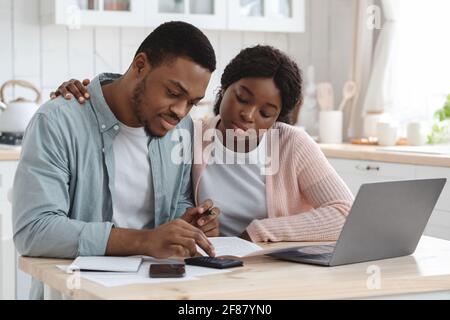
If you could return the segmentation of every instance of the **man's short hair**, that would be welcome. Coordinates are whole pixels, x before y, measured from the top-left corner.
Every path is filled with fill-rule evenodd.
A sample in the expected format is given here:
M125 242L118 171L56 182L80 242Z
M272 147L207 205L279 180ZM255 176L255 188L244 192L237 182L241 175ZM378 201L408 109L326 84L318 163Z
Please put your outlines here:
M194 26L188 23L177 21L162 24L158 27L143 41L136 54L145 53L149 61L152 66L158 66L170 59L180 57L184 57L189 59L212 72L216 70L216 58L214 50L210 42L203 32Z

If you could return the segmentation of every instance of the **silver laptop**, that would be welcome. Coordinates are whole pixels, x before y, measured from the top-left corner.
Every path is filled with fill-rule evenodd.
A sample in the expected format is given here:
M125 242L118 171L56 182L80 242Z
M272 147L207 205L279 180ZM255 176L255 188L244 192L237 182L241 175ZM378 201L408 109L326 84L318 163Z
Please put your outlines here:
M398 257L412 254L415 250L447 180L445 179L431 179L427 180L398 181L368 184L362 185L358 193L339 238L335 245L323 245L292 248L274 253L269 254L269 256L289 261L327 266L335 266Z

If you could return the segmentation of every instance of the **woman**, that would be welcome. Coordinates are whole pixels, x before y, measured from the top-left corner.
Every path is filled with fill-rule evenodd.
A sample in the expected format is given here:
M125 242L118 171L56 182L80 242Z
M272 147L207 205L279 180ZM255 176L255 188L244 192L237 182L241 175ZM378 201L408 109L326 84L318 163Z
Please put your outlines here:
M299 68L290 58L280 51L270 46L258 46L242 50L227 66L221 80L221 86L214 109L216 117L210 120L196 123L196 135L211 137L195 144L195 163L193 167L193 187L196 204L211 198L221 211L220 220L221 234L225 236L242 236L255 242L266 241L333 241L338 238L353 200L351 192L329 163L318 146L305 132L287 124L290 114L302 101L302 80ZM59 94L66 94L68 89L76 98L81 98L83 90L72 81L59 88Z

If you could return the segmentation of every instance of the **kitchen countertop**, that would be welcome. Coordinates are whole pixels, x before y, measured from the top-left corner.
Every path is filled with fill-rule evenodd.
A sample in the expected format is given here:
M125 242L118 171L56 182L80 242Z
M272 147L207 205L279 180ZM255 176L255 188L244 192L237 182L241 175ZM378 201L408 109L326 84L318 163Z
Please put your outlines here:
M446 167L450 167L450 155L437 154L419 153L379 150L383 147L377 146L356 145L348 144L318 144L327 158L333 158L355 160L376 161L392 163L415 165Z
M429 166L448 167L450 168L450 155L403 152L397 152L381 150L379 146L369 146L346 144L318 144L324 153L329 158L333 158L354 160L377 161L392 163ZM20 156L20 149L0 149L0 161L18 161Z
M20 157L20 150L19 148L15 149L1 149L0 147L0 161L18 161Z

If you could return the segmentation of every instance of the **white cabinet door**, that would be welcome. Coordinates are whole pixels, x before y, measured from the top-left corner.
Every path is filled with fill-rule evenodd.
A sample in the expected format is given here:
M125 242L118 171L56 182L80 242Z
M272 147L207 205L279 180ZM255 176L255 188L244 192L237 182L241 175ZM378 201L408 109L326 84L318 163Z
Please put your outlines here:
M416 166L416 178L419 179L445 178L449 179L448 180L436 206L436 209L439 210L450 211L450 168L436 167L420 166Z
M16 291L15 284L16 276L15 249L14 244L12 239L0 238L0 280L1 284L0 289L0 300L14 300L16 295ZM2 218L0 215L0 221Z
M425 235L450 240L450 168L446 168L385 163L376 162L338 159L333 158L328 160L347 184L355 196L361 185L367 183L399 180L445 178L449 179L430 218L425 231Z
M16 266L15 249L13 241L12 218L11 205L9 196L10 194L17 165L17 161L0 161L0 267L0 281L2 284L0 288L0 299L14 299L16 294L15 282L16 278Z
M413 179L415 174L415 166L369 161L347 160L339 159L328 159L337 172L346 183L355 196L362 184L400 180Z
M146 11L147 15L146 19L148 26L155 27L165 22L172 21L182 21L190 23L199 28L208 29L224 30L227 26L227 1L221 0L156 0L152 1L146 1Z
M29 300L30 298L30 292L32 281L32 277L28 274L22 271L17 267L16 270L16 299L19 300ZM16 264L18 267L18 261L19 255L16 255Z
M60 25L65 25L71 28L78 28L82 26L145 26L145 3L148 1L142 0L41 0L41 12L43 23L50 23Z
M443 190L437 203L426 230L425 234L443 239L450 240L450 168L421 166L416 166L416 179L448 178L448 180Z
M429 222L427 226L424 234L430 236L450 240L450 212L438 210L435 210L430 218Z
M232 30L239 30L277 32L305 32L305 4L304 0L229 0L228 17L228 28Z
M83 26L106 26L155 27L165 22L177 20L188 22L202 29L279 32L305 32L305 0L41 0L41 19L43 23L50 24L64 25L70 28L77 29Z
M4 239L12 239L12 225L11 204L10 199L13 183L14 177L18 162L16 161L0 161L0 215L2 216L2 220L1 237Z

